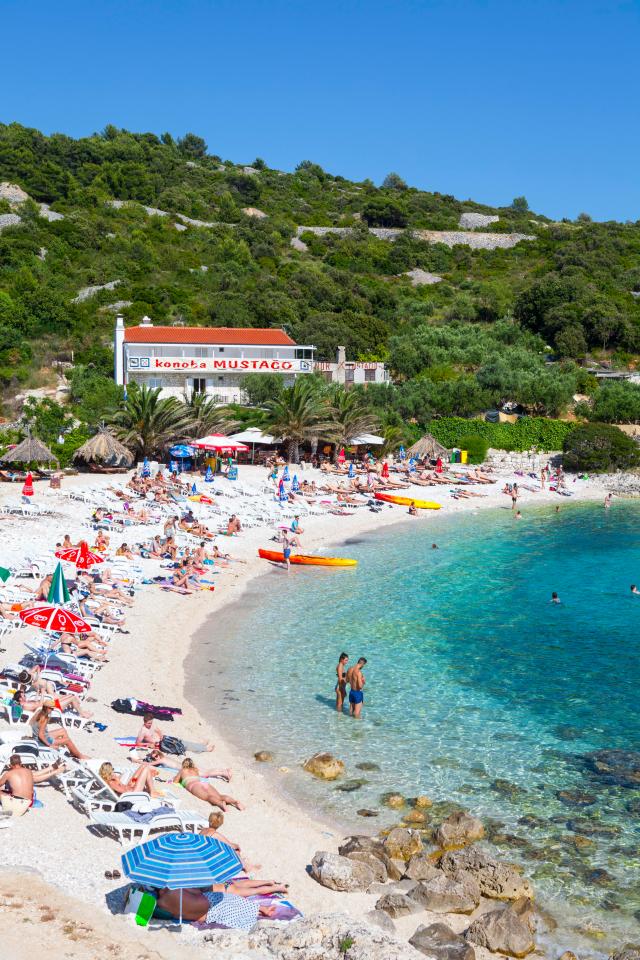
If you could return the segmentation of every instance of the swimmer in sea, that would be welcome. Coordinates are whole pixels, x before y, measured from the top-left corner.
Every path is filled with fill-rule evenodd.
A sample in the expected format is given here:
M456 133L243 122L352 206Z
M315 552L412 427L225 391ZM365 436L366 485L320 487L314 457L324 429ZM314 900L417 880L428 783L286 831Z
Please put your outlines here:
M336 711L342 714L344 702L346 695L346 674L348 658L348 654L343 652L340 655L336 670L337 681L335 686L336 700Z
M549 602L556 604L560 604L561 602L557 593L556 591L552 592L551 601Z
M640 595L640 591L635 584L631 584L630 589L631 593L635 595Z
M434 550L439 549L438 545L436 543L432 543L431 549Z
M521 511L518 510L515 515L515 519L518 520L522 520L522 516Z

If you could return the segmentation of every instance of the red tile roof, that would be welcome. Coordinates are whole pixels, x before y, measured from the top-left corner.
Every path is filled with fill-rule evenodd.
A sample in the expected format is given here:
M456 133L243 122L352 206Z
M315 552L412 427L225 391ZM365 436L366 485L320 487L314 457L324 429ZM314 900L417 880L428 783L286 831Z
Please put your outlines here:
M125 328L125 339L126 343L162 343L185 344L223 344L269 346L294 346L295 342L283 329L234 328L220 327L215 328L203 327L175 327L146 325Z

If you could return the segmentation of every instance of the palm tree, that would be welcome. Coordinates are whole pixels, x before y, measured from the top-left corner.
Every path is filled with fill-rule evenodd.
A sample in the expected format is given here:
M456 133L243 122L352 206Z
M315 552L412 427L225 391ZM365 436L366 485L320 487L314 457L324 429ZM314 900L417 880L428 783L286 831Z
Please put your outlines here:
M215 433L228 433L237 428L237 421L232 419L232 415L228 407L217 405L213 399L205 394L193 392L190 396L185 396L185 406L190 422L187 435L194 438L198 438Z
M335 442L334 461L337 461L339 447L350 445L354 439L363 434L376 432L379 428L379 421L377 417L371 410L362 396L352 391L348 391L338 385L331 392L329 400L335 423L335 429L333 438Z
M185 436L189 428L190 420L184 403L174 397L160 398L161 388L152 388L133 382L128 386L126 398L121 408L108 419L118 439L139 456L147 456L162 452L164 447L176 440Z
M290 386L284 388L280 397L269 401L264 406L264 428L275 436L287 441L288 461L295 463L299 462L299 444L319 436L333 437L335 426L331 409L327 401L311 378L300 377Z

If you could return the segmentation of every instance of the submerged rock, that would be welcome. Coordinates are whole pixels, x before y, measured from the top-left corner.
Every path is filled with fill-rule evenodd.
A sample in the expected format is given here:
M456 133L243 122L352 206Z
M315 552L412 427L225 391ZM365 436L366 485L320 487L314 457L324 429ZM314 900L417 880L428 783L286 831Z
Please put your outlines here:
M406 806L407 802L404 796L398 793L386 793L381 798L384 805L392 809L401 809Z
M360 763L356 764L356 768L363 771L368 772L380 771L380 767L377 763L365 761Z
M492 783L490 789L513 802L515 802L527 794L526 790L518 785L508 780L497 778Z
M414 806L418 809L425 809L433 807L433 802L428 796L424 795L418 795L413 802L414 802Z
M345 767L344 762L334 757L328 753L318 753L307 759L303 765L303 769L319 779L328 780L332 780L336 779L344 773Z
M515 867L510 864L499 862L476 847L472 847L467 849L447 852L441 859L441 869L447 875L453 877L458 875L461 871L469 874L478 882L481 893L487 898L510 901L533 897L533 889L529 881L521 875Z
M589 770L605 783L626 787L635 787L640 786L640 752L617 749L593 751L584 757L586 763Z
M311 868L311 875L322 885L335 890L347 892L367 889L375 879L373 871L369 865L346 857L324 851L318 851L313 858Z
M618 836L621 831L619 826L612 824L606 824L594 819L577 817L567 821L567 828L573 832L587 836L613 837Z
M434 842L443 849L459 847L481 839L484 835L484 828L480 820L463 811L459 811L451 814L434 832Z
M357 815L365 818L369 818L376 817L379 815L377 811L371 810L366 808L362 808L357 811Z
M335 788L337 791L344 792L355 792L368 782L364 779L353 779L344 782Z
M465 934L466 939L495 953L499 953L518 958L525 957L535 949L535 944L533 936L528 924L512 909L508 907L501 910L496 910L483 915L475 920L467 930Z
M597 797L593 794L587 793L578 789L574 790L567 789L556 792L556 798L566 804L577 806L588 806L593 804L597 801Z
M562 724L564 725L559 725L554 728L554 733L557 738L564 741L571 741L577 739L582 735L582 731L578 727Z
M609 960L640 960L640 945L631 944L627 944L623 947L610 955Z
M402 816L403 821L409 824L423 824L427 822L428 817L420 810L416 809L412 809Z
M446 924L438 922L428 926L420 925L409 940L410 944L431 960L475 960L475 951L469 942L463 937L453 932Z
M269 751L259 751L254 754L254 759L259 762L272 762L274 759L274 755Z

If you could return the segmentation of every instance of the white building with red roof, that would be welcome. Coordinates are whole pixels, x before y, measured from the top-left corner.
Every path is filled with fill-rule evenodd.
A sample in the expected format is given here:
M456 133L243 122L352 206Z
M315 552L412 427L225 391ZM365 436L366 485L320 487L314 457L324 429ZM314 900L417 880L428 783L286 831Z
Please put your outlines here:
M221 403L244 402L243 379L249 373L281 374L289 385L300 375L312 372L314 368L314 347L310 345L300 346L282 329L163 326L155 326L147 316L138 326L125 327L122 316L117 316L114 334L114 370L116 383L125 386L133 381L153 387L160 387L164 396L182 397L197 392L206 394Z

